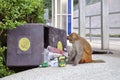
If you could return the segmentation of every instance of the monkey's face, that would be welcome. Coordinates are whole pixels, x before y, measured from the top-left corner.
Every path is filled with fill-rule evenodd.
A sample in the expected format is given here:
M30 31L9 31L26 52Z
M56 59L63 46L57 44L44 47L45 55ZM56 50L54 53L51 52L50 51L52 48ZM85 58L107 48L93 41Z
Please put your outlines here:
M71 33L68 37L67 35L67 39L68 39L70 43L74 43L76 40L79 40L79 35L75 33Z
M66 39L68 39L70 43L74 43L74 41L70 35L66 37L68 38Z

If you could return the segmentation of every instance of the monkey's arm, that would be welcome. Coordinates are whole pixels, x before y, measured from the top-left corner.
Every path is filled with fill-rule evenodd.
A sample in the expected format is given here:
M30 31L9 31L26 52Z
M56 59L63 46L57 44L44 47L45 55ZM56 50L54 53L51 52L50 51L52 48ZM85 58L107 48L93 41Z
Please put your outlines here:
M77 41L75 42L76 48L76 52L77 50L76 54L77 52L73 65L77 65L80 61L82 59L83 49L83 44L82 46L81 42Z
M74 58L76 54L75 50L76 49L72 48L73 49L68 51L69 56L68 59L68 63L70 63L70 64L74 62L72 61Z

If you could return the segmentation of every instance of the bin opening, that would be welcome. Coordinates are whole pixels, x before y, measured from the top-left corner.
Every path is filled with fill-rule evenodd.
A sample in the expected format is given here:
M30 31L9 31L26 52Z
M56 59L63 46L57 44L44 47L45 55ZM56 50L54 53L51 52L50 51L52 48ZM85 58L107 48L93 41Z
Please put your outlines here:
M44 27L44 48L48 48L47 47L49 44L49 28L48 27Z

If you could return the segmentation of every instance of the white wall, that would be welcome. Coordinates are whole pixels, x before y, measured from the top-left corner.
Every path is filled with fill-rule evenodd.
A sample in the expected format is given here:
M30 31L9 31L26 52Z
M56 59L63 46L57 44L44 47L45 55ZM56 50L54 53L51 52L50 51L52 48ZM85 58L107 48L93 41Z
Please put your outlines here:
M99 29L101 26L101 22L100 18L101 20L100 15L101 11L100 6L100 2L97 3L92 5L90 5L86 6L86 27L90 27L89 24L90 20L89 22L89 17L87 16L98 15L100 16L95 16L91 17L91 27L94 28L98 27ZM110 27L119 27L120 28L120 0L109 0L109 8L110 16L109 14ZM110 29L110 34L120 34L120 29L114 29ZM78 27L78 21L79 20L75 19L73 21L73 27ZM92 30L92 34L100 34L100 30L96 29L94 30ZM77 17L78 15L78 10L75 10L73 14L73 17ZM86 30L86 33L89 33L89 30ZM114 12L118 12L119 13L114 13ZM72 30L75 31L77 30Z

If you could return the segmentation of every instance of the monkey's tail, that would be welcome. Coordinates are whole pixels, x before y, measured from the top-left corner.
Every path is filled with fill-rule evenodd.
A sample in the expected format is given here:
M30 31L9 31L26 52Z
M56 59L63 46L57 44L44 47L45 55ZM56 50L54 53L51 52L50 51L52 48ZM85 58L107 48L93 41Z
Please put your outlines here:
M105 63L105 61L103 60L92 60L92 63Z

